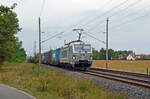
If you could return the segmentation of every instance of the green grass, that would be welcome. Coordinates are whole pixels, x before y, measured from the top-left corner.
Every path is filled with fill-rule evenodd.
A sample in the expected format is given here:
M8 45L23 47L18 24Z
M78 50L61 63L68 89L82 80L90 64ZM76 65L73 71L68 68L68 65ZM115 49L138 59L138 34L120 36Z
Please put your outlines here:
M81 79L68 76L67 76L62 72L57 72L49 68L41 67L40 67L37 65L32 64L28 63L5 63L2 67L0 71L0 83L6 84L13 87L20 89L34 96L38 99L125 99L125 95L122 93L118 94L114 93L109 93L100 88L101 87L96 86L90 81L86 79Z

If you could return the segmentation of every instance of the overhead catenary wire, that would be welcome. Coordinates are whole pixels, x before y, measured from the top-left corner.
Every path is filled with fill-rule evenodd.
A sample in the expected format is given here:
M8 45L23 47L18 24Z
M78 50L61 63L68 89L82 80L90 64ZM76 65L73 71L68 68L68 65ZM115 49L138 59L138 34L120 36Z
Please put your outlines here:
M126 10L130 8L130 7L135 5L141 2L138 2L143 0L138 0L134 2L124 8L124 10ZM100 22L94 27L90 28L90 31L94 29L94 28L99 26L103 24ZM116 14L119 12L117 11L118 12L114 13L108 17L113 17L119 14ZM104 19L102 22L105 21Z
M120 7L121 6L129 1L130 0L124 0L126 1L122 2L110 9L99 16L100 15L96 16L96 18L92 18L94 19L88 21L87 23L86 21L86 24L80 26L80 27L84 27L85 26L90 24L95 21L97 17L98 18L102 17L106 15L113 10ZM65 29L64 32L69 32L70 31L70 26L69 29ZM77 26L78 24L71 26L71 28L73 28ZM101 22L100 20L100 23L105 22L103 19ZM72 31L72 30L71 29L71 31ZM89 23L89 24L88 24L88 23Z
M65 32L69 30L71 28L71 29L77 27L78 24L80 24L86 20L83 19L86 19L90 16L86 16L86 18L82 19L81 19L76 23L72 25L70 26L72 27L69 27L63 31L65 31ZM104 6L109 4L114 0L110 0L106 2L102 7L106 7Z
M124 8L124 10L128 11L130 7L132 7L140 3L140 1L144 1L142 0L138 0L134 2ZM95 24L97 25L92 27L93 28L88 29L88 31L94 30L95 28L99 26L99 27L103 24L101 23L97 23L99 24ZM117 14L118 12L119 11L116 12L111 15L110 16L110 17L114 17L115 16L119 14ZM126 18L128 16L127 14ZM146 8L145 6L144 8ZM130 13L129 15L131 15Z
M42 13L43 13L45 2L45 0L43 0L43 1L40 13L39 17L41 17ZM42 41L42 43L43 43L53 38L58 36L58 35L62 33L59 33L47 39ZM111 0L111 1L112 1L113 0ZM68 30L67 29L67 31L68 31Z
M121 12L125 12L125 10L128 11L130 7L133 7L138 4L142 2L139 2L144 0L138 0L130 4L123 9L124 11ZM119 11L116 12L109 16L109 17L113 17L119 14L121 14L117 12Z
M120 3L118 5L108 10L109 10L103 13L101 16L97 16L99 18L99 17L102 17L108 14L108 13L117 8L128 2L128 0L126 0L124 2ZM83 27L92 23L93 21L95 21L96 19L93 19L87 22L86 22L87 24L82 25L80 27ZM97 27L98 25L102 25L104 21L105 22L105 20L102 20L99 22L99 24L96 26ZM89 29L90 31L93 30L93 28L96 28L94 27ZM88 24L88 23L90 23Z
M67 35L69 31L72 31L72 29L69 29L64 32L67 32ZM97 26L93 28L95 28L100 25L95 25ZM57 34L56 38L58 36ZM113 16L112 14L111 16ZM125 21L124 23L126 23ZM44 40L43 42L45 42ZM141 0L139 0L139 1L140 1ZM115 14L114 13L114 15L115 15ZM130 19L130 21L131 21L131 20ZM123 23L122 22L122 24L123 24ZM102 25L102 24L101 23L101 25ZM86 25L85 24L85 26L86 26Z
M102 17L106 15L113 10L120 7L121 6L129 1L130 0L125 0L125 1L120 3L112 8L105 12L101 15L96 16L96 17L91 20L90 20L84 24L82 25L79 26L82 27L83 27L90 24L96 20L98 18Z
M105 42L97 38L86 32L85 34L85 32L83 33L90 37L104 44L105 44Z
M124 8L124 10L127 10L127 12L129 8L134 6L138 4L139 3L141 3L139 2L143 0L138 0L134 2ZM103 20L97 24L95 25L97 26L94 26L88 29L88 31L94 30L95 28L99 26L99 27L105 23L102 23L106 21L104 20ZM118 15L118 11L109 16L109 17L113 17L117 15Z
M43 1L40 12L39 17L41 17L42 13L43 13L45 4L45 0L41 0Z
M112 4L110 3L114 0L109 0L102 6L100 7L102 8L108 6L110 4ZM79 22L77 23L81 23L80 24L84 22L86 20L79 20ZM91 16L86 16L86 19L89 17ZM95 16L97 13L96 11ZM90 15L91 15L91 14L90 13ZM92 13L92 15L93 15L93 14ZM85 19L85 18L84 17L84 19ZM92 19L93 19L93 18L92 17ZM77 24L77 25L78 25L78 24Z
M125 10L131 6L133 6L137 4L138 3L140 3L138 2L143 0L138 0L132 3L126 7L125 6ZM95 27L99 27L98 26L103 24L104 20L102 20L102 21L97 24L97 25L92 28L90 28L90 31L94 29L93 28L95 29ZM111 17L117 15L115 12L114 14L109 17ZM127 1L124 2L120 4L122 4L126 3ZM120 5L120 6L121 6L122 5ZM112 7L112 9L113 9L113 8Z
M98 25L97 23L95 27L95 24L93 27L89 28L87 28L89 32L90 31L91 31L97 28L97 27L101 27L99 26L106 24L104 23L98 23ZM105 20L104 20L101 22L105 22ZM101 32L103 32L102 29Z
M43 44L45 42L56 37L64 33L65 32L61 32L47 39L42 41Z
M122 17L119 18L124 19L123 21L126 19L130 18L129 17L134 15L135 16L136 14L136 17L138 13L141 12L147 8L150 7L150 5L146 6L142 6L144 7L140 8L140 10L129 13L126 15ZM120 21L119 19L119 23L123 20ZM118 19L118 18L117 17L117 19ZM114 21L114 20L113 19L113 21Z
M75 24L70 27L69 27L63 31L66 32L66 33L73 30L72 29L73 28L77 27L77 25L81 23L82 20L81 19L78 23L77 21L77 24ZM110 0L105 4L109 5L107 4L112 3L110 2L114 0ZM100 23L102 22L101 20ZM127 1L129 0L125 0ZM125 3L124 1L123 3ZM122 3L121 2L121 4L122 4ZM104 4L104 6L105 6L105 5ZM85 19L85 18L84 17L84 19ZM71 29L70 29L70 28L71 28Z
M150 13L147 13L147 14L140 16L139 16L135 18L121 23L112 27L109 27L113 29L114 29L122 26L126 24L128 24L134 21L134 22L141 18L145 17L150 15Z

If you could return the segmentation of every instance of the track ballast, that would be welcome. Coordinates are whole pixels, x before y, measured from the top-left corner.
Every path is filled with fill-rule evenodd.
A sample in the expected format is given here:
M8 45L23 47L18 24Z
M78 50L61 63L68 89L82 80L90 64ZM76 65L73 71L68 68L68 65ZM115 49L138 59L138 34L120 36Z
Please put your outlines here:
M82 72L82 73L95 76L97 77L101 77L107 79L117 81L128 84L133 85L138 87L147 88L145 89L150 89L150 76L145 74L134 73L130 72L119 71L111 70L101 69L93 68L89 68L89 70Z

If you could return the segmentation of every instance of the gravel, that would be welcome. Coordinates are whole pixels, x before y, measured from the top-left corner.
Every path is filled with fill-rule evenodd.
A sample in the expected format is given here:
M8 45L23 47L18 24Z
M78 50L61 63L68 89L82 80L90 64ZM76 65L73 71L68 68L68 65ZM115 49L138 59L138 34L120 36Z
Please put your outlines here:
M107 90L105 91L118 93L123 92L127 95L127 99L150 99L150 90L148 89L140 88L130 85L129 85L122 83L114 81L113 81L103 78L93 76L80 73L76 72L70 71L63 69L55 67L49 66L51 68L57 71L61 71L65 73L67 75L79 78L84 78L92 80L92 81L94 84L103 88Z

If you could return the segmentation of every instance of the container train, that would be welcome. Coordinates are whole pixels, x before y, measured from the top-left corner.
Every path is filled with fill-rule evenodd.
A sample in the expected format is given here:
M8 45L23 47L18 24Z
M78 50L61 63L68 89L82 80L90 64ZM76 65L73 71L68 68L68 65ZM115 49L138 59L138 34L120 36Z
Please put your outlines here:
M58 66L66 68L70 68L75 70L80 69L85 70L91 66L93 57L92 56L92 49L91 45L80 40L76 40L78 41L73 41L64 45L64 46L55 50L52 50L48 52L42 54L41 61L42 59L42 64L46 64Z

